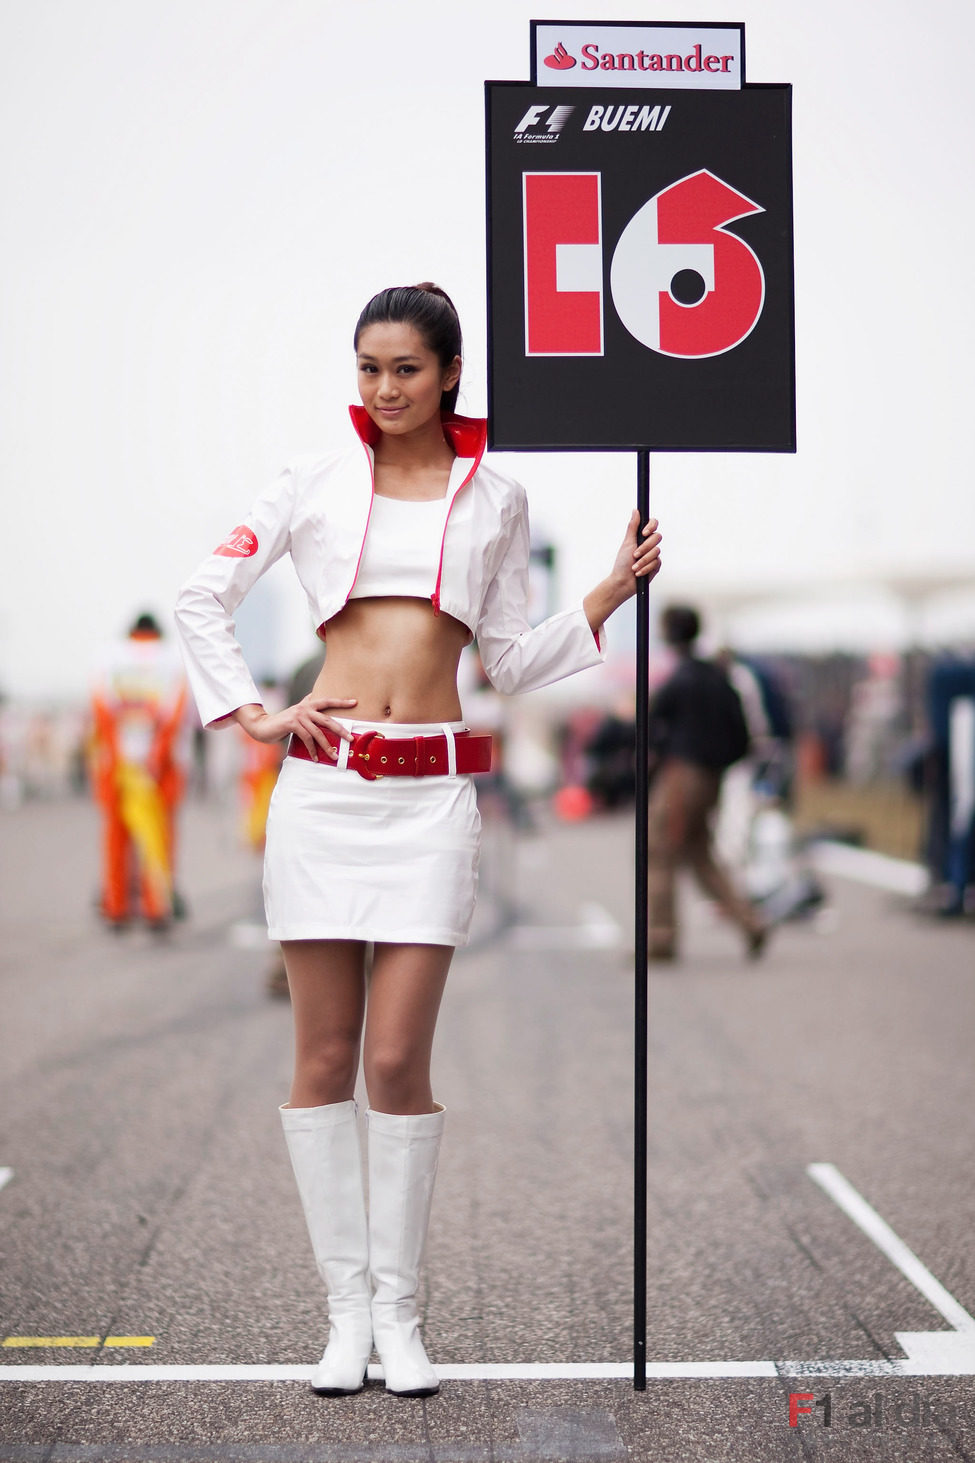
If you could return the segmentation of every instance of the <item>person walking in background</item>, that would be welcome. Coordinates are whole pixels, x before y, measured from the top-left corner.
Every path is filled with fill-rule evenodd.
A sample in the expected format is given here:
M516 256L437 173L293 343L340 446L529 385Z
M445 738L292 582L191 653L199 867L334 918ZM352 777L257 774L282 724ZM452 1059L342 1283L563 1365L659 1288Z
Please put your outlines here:
M636 740L635 703L632 693L627 692L619 698L600 720L586 741L584 749L587 769L585 786L597 807L610 811L633 804L636 787Z
M931 739L928 762L928 794L925 839L925 858L931 883L922 908L943 917L957 917L965 914L968 894L975 881L975 659L954 657L938 658L929 669L926 696Z
M712 843L712 823L725 770L747 754L750 739L740 700L722 668L694 654L701 621L695 608L675 604L664 609L661 621L665 640L678 657L676 668L651 698L649 713L651 780L649 807L649 897L650 958L669 961L678 957L679 937L675 886L678 868L687 864L702 887L743 933L748 956L759 956L767 940L767 926L715 859Z
M748 864L754 819L764 800L757 784L758 768L767 764L771 746L770 728L758 679L751 667L728 646L724 646L714 655L714 664L723 671L739 699L744 717L748 741L746 754L726 768L722 778L719 800L712 824L712 846L721 862L744 872Z
M99 665L91 701L92 726L91 749L92 783L103 817L100 913L111 928L122 929L135 917L142 917L155 931L166 930L173 918L186 912L175 887L176 819L185 784L181 742L185 727L186 689L178 655L164 640L158 622L145 612L135 620L125 640L109 648Z
M348 447L289 467L181 590L176 613L191 684L205 725L240 725L261 743L291 738L270 805L264 884L269 937L282 942L295 1024L295 1067L290 1096L280 1115L320 1274L329 1295L329 1341L311 1379L314 1391L333 1396L361 1390L374 1343L390 1393L427 1396L440 1388L419 1334L416 1293L444 1122L444 1106L433 1100L430 1065L437 1017L454 947L467 943L476 887L480 825L471 773L490 768L490 737L473 737L462 720L456 679L462 650L475 634L485 671L495 688L510 694L539 687L602 661L601 626L659 567L659 534L634 511L609 574L576 606L531 627L528 620L530 538L525 491L483 459L487 424L454 414L463 355L459 319L444 291L428 283L383 291L366 304L353 333L361 404L350 409L356 438ZM269 715L234 638L232 614L257 578L286 552L290 553L328 652L312 691L298 703ZM361 1047L367 1098L369 1209L365 1210L355 1101ZM375 946L367 985L366 946Z

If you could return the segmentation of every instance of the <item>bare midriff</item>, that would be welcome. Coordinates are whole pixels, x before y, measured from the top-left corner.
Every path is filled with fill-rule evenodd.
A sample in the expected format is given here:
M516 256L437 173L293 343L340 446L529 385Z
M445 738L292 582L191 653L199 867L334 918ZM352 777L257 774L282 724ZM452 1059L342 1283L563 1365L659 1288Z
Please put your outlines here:
M327 655L312 692L319 697L355 698L358 704L345 713L349 719L376 722L436 722L461 720L462 713L457 688L457 673L460 653L471 637L466 626L447 613L436 614L429 600L392 596L352 600L326 624Z

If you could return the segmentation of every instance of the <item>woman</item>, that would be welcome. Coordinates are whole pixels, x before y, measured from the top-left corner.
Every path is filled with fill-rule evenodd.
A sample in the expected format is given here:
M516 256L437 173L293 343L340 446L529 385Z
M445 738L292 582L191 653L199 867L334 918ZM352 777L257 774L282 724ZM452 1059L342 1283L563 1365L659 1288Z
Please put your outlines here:
M462 363L461 330L453 304L436 285L383 290L362 311L354 335L361 405L350 410L359 441L346 451L297 463L284 473L181 591L176 613L191 683L205 725L239 724L260 743L291 738L268 818L265 869L268 933L282 943L296 1024L294 1081L281 1117L316 1258L329 1297L329 1342L311 1380L316 1392L334 1396L361 1390L374 1343L389 1392L428 1396L439 1388L419 1335L415 1298L445 1114L431 1093L430 1062L436 1019L454 947L466 943L475 894L479 822L471 773L490 767L490 741L465 732L456 682L460 653L474 635L490 682L504 693L532 689L601 661L600 634L605 619L659 569L659 534L634 511L612 570L579 606L530 629L526 617L529 534L524 491L483 461L486 423L454 415ZM232 612L259 574L289 551L329 652L311 694L283 711L267 713L233 636ZM354 1091L361 1047L367 1095L369 1213L364 1205ZM365 943L375 944L366 1002Z

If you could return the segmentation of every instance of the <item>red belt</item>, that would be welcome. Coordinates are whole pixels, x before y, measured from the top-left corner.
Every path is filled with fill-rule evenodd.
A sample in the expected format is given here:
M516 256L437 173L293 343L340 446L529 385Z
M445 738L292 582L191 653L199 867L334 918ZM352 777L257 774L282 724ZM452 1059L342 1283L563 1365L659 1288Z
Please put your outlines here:
M380 732L371 729L352 736L347 766L369 782L387 776L410 776L443 775L449 773L448 740L446 734L393 738L387 738ZM457 774L490 772L492 740L491 735L473 735L467 731L454 734ZM303 742L292 734L288 748L288 755L311 762L311 755ZM342 739L324 728L324 735L331 746L338 749ZM335 767L335 763L323 757L319 765Z

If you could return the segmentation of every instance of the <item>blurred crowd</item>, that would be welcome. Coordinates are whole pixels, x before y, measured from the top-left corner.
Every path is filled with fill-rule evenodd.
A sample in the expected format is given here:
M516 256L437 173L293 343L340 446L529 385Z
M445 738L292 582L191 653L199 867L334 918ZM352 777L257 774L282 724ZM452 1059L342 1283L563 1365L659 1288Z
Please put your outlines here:
M909 856L926 868L928 888L919 908L944 917L972 912L975 895L975 654L778 655L758 657L715 646L703 658L718 668L738 697L747 731L747 748L720 771L720 795L712 818L715 850L754 904L774 920L816 904L815 882L800 856L809 833L878 846L876 826L860 826L839 790L859 790L881 813L886 801L909 800L917 813L912 847L880 850ZM179 808L184 797L236 804L241 839L260 853L267 807L283 748L265 748L235 731L210 733L196 725L169 642L150 616L142 616L103 658L87 705L26 705L0 699L0 813L32 800L93 795L104 822L102 914L120 924L135 916L162 926L182 912L175 869ZM465 717L477 730L491 730L498 744L494 773L480 784L483 802L499 808L515 827L529 828L543 805L565 820L596 816L632 805L635 773L634 696L621 679L605 704L565 708L528 697L509 703L490 691L472 650L462 683ZM287 704L309 690L320 662L320 650L283 683L265 685L268 705ZM651 678L655 697L674 674L678 659L673 645L654 644ZM809 827L808 804L813 804L816 826Z
M711 656L726 672L741 700L749 732L749 751L724 772L715 841L723 858L740 873L752 897L783 906L782 890L774 887L790 857L813 838L830 838L916 861L926 870L927 886L919 911L945 917L975 911L975 652L753 656L719 646ZM560 728L562 787L557 797L567 817L627 806L634 796L635 740L633 701L629 695L607 709L581 707ZM651 684L662 685L674 667L666 646L652 657ZM904 820L905 807L916 815Z

